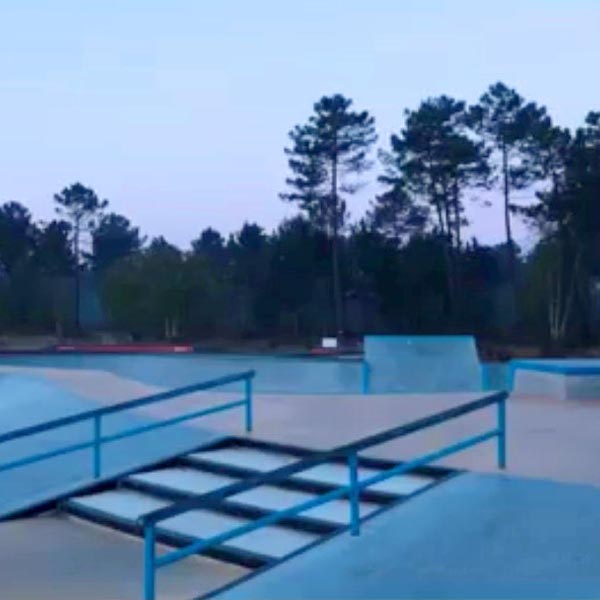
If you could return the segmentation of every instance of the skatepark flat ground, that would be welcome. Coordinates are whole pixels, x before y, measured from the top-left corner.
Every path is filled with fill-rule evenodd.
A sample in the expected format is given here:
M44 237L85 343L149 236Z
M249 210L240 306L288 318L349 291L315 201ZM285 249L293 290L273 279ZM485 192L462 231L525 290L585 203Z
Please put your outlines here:
M342 534L221 594L223 598L285 598L500 597L596 597L600 584L600 554L597 550L600 526L600 401L563 401L512 396L507 403L508 469L504 474L496 471L496 447L492 441L446 459L441 464L470 470L364 523L361 537ZM138 540L90 526L74 529L69 519L50 514L0 525L0 576L8 599L37 598L72 600L86 598L140 598L142 546ZM255 429L250 437L315 448L326 449L432 414L478 397L481 393L409 395L255 394ZM369 451L369 455L405 461L495 426L496 412L491 407ZM197 596L244 577L245 570L200 559L191 559L159 572L159 598L179 599ZM123 400L157 390L110 374L78 372L71 377L63 370L52 379L82 398L101 404ZM230 411L187 424L185 445L229 435L244 436L242 411ZM232 394L193 394L172 403L164 403L135 413L138 418L172 417L187 409L232 397ZM176 429L164 438L161 453L176 449L181 442Z

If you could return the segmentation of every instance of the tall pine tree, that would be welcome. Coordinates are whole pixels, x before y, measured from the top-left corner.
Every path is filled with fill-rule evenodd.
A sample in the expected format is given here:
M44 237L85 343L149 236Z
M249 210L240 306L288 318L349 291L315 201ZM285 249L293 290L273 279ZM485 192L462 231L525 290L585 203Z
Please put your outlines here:
M305 124L296 126L289 134L292 146L284 150L288 156L288 164L293 176L285 180L291 191L281 194L282 199L298 203L301 209L305 211L313 225L326 232L331 241L331 256L334 310L337 336L342 335L344 330L343 295L340 271L340 237L347 220L347 208L345 197L356 192L360 186L359 175L370 167L369 152L377 138L374 118L366 111L358 112L351 110L352 100L339 94L321 98L314 106L314 111Z
M74 261L75 299L75 330L80 331L80 304L81 272L84 266L83 261L82 238L84 234L89 234L95 230L103 211L108 205L108 201L100 199L92 189L86 187L80 183L75 183L62 190L61 194L55 194L56 212L60 215L70 224L72 237Z
M531 137L545 115L545 109L525 100L515 89L510 88L503 83L499 82L492 85L481 97L478 104L471 108L472 127L483 137L490 151L496 159L495 169L500 179L504 204L504 223L507 247L514 271L516 251L512 232L511 213L516 208L513 202L513 192L527 187L533 183L539 175L531 153Z
M458 262L457 258L462 246L462 227L467 223L464 213L463 197L467 189L474 186L487 184L489 172L487 153L482 143L472 138L467 129L468 122L465 103L446 96L427 99L415 110L406 112L406 124L400 135L391 135L390 150L380 154L386 171L379 180L388 187L386 194L380 196L376 205L381 215L394 213L390 211L384 212L385 202L395 202L403 217L410 217L406 224L414 223L415 215L434 214L434 228L443 241L445 251L447 279L447 312L451 314L455 308L456 293L459 286Z

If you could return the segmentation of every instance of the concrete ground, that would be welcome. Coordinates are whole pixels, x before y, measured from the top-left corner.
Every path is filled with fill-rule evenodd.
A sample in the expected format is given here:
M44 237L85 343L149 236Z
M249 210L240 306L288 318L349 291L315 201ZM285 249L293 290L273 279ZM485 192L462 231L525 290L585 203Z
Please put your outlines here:
M255 399L255 437L311 447L327 448L369 435L476 398L481 394L439 394L435 395L304 396L257 395ZM508 473L557 481L594 484L600 486L600 401L556 401L539 398L512 396L507 403L507 425ZM496 413L494 408L488 408L370 450L366 454L392 459L405 460L495 426ZM481 472L496 472L496 443L492 441L443 460L441 464ZM210 426L221 431L240 435L239 416L229 412L210 419Z
M314 600L371 598L376 600L402 598L597 598L600 588L600 553L597 548L600 529L600 490L590 486L561 484L493 475L463 474L364 524L360 536L341 535L310 551L237 585L217 597L229 600L289 600L303 598Z
M495 475L462 475L365 524L360 538L339 537L224 594L224 598L351 597L465 597L469 596L572 597L597 596L600 588L600 555L596 547L600 532L600 491L594 487L553 484L549 481L522 481L516 475L600 486L600 401L563 401L512 397L507 406L509 476L495 474L495 444L490 442L444 460L442 464ZM0 524L0 580L5 598L96 599L139 597L142 551L136 540L94 529L81 536L54 517ZM255 427L252 437L325 449L372 434L476 398L481 394L398 395L258 395L254 397ZM369 455L405 460L495 426L495 409L489 408L368 451ZM44 375L76 394L99 403L112 403L157 390L104 372L45 372ZM221 574L222 565L191 572L184 563L169 580L170 567L161 572L164 598L192 597L240 576L241 572ZM243 411L239 409L191 422L185 430L193 441L195 427L201 444L209 427L215 439L221 434L243 435ZM234 397L230 394L198 394L135 412L138 418L173 416L190 409ZM344 578L330 576L338 567ZM98 586L91 596L87 586ZM39 548L31 540L42 540Z
M254 394L254 437L324 449L363 437L478 397L479 394L450 393L430 395L317 395ZM544 398L512 396L507 404L508 446L508 473L567 482L600 484L600 464L595 458L600 455L600 401L586 400L561 401ZM23 373L40 373L81 397L100 403L112 403L155 392L157 388L101 371L3 367ZM491 427L495 422L495 410L489 408L369 451L372 455L402 460ZM157 418L176 415L188 410L237 397L229 393L197 394L141 409L135 413L144 417ZM444 460L442 464L482 472L495 472L495 442L490 442ZM239 409L186 423L185 429L197 427L204 431L209 428L225 434L244 435L243 412Z
M39 517L0 524L0 597L7 600L136 600L143 597L143 544L140 540L60 515L47 515ZM243 568L200 557L191 557L159 571L157 579L157 595L162 600L186 600L242 577L247 572Z

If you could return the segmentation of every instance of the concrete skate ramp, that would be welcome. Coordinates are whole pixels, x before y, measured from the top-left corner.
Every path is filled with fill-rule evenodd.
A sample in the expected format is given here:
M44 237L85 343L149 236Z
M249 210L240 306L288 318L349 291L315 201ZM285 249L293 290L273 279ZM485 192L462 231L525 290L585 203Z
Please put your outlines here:
M58 383L47 378L17 373L2 373L0 377L0 433L99 408L110 401L95 400L75 392L66 382ZM86 449L0 473L0 516L69 490L93 479L92 473L93 455L91 449ZM221 437L219 433L197 427L174 425L107 444L103 448L103 476L109 476L180 453ZM91 440L92 422L81 422L0 444L0 464L69 445ZM107 416L104 420L104 435L155 422L152 417L139 411L128 411Z
M510 366L514 392L520 396L544 397L557 400L597 400L600 396L600 360L596 359L577 358L575 359L535 359L515 360L511 361Z
M366 336L364 342L364 352L369 371L369 393L421 393L482 391L482 372L474 338L470 336Z
M217 598L225 600L290 600L302 597L306 600L428 598L477 599L520 598L597 598L600 587L600 554L597 550L600 531L600 491L595 487L495 475L480 475L468 473L454 478L365 523L360 536L341 535L316 548L223 592Z

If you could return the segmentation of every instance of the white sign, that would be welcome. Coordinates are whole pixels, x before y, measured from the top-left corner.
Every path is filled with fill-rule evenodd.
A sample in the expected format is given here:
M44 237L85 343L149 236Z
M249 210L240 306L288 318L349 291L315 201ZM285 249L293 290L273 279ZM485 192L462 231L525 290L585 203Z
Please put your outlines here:
M324 337L326 338L322 338L322 348L329 349L335 349L338 347L338 343L337 338L331 337Z

